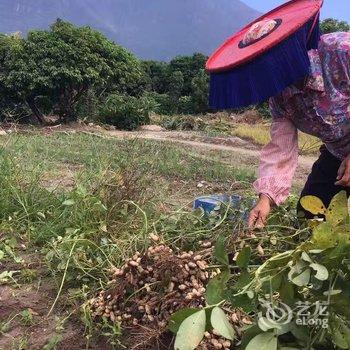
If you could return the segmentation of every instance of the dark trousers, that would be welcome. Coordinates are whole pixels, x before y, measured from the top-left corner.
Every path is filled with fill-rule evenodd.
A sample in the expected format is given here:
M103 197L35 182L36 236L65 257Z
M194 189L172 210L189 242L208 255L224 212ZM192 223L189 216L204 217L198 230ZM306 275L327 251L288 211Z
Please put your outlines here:
M321 152L319 159L315 163L309 176L301 195L301 197L309 195L315 196L321 199L326 206L328 207L333 197L338 193L344 189L350 197L350 187L335 186L338 170L341 164L341 161L330 153L323 145L320 150ZM297 208L298 216L311 219L315 216L303 209L299 201Z

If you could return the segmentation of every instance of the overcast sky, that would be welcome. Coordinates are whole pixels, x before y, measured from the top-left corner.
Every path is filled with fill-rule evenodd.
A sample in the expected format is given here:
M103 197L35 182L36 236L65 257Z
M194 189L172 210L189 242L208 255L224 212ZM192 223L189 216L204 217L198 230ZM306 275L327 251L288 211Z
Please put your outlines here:
M348 21L350 22L350 0L325 0L322 12L322 18L331 17ZM287 1L281 0L242 0L247 4L252 7L262 12L265 12L272 9L277 6Z

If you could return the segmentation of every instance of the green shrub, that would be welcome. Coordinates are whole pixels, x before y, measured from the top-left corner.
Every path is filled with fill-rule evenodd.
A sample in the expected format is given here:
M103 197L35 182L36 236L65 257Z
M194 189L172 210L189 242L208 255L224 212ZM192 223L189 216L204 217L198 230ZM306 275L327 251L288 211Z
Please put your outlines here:
M84 120L87 121L98 121L100 117L99 115L100 111L101 100L94 89L89 89L86 93L77 104L76 108L76 112L78 119Z
M137 97L113 94L108 96L101 110L101 116L103 121L107 123L115 126L119 129L132 130L136 129L140 126L149 123L150 119L149 118L150 112L156 109L157 105L155 101L149 96Z
M178 105L178 112L182 114L189 114L193 113L194 107L193 98L190 96L183 96L179 98Z
M264 102L256 106L256 109L259 113L264 119L270 119L271 117L271 115L268 102Z
M161 126L168 130L182 130L187 131L191 130L194 131L205 130L205 123L202 118L196 117L192 115L179 115L177 116L167 116L163 117L160 123Z
M168 94L162 94L155 92L148 92L146 96L154 101L157 106L156 110L155 110L158 114L167 115L171 115L175 114L177 110L177 106L176 105L172 99Z

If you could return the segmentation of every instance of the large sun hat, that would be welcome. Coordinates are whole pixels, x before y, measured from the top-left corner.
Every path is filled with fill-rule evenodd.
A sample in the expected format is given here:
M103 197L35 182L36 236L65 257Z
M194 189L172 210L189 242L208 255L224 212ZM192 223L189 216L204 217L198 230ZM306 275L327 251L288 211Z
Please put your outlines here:
M292 0L262 16L235 34L214 52L207 62L206 68L210 75L210 106L214 109L228 109L239 108L263 102L281 92L288 86L306 77L310 71L310 61L308 55L309 49L317 49L320 38L319 17L321 8L324 0Z

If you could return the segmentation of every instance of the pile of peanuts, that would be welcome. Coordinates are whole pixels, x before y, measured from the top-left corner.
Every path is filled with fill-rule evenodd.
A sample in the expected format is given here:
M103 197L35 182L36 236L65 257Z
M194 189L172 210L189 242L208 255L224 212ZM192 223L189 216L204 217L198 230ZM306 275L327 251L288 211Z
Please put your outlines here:
M202 245L203 249L200 253L188 252L175 252L169 247L164 244L153 245L143 254L136 252L133 257L126 260L124 265L120 268L111 268L111 278L108 289L100 292L98 296L88 302L94 318L105 317L113 322L119 322L123 328L130 328L137 327L158 329L160 334L167 332L168 323L170 318L175 312L184 308L201 308L205 306L205 287L209 279L221 272L217 269L208 270L207 258L211 255L210 243L204 241ZM207 332L204 339L198 348L202 350L219 349L230 349L232 343L211 332Z

